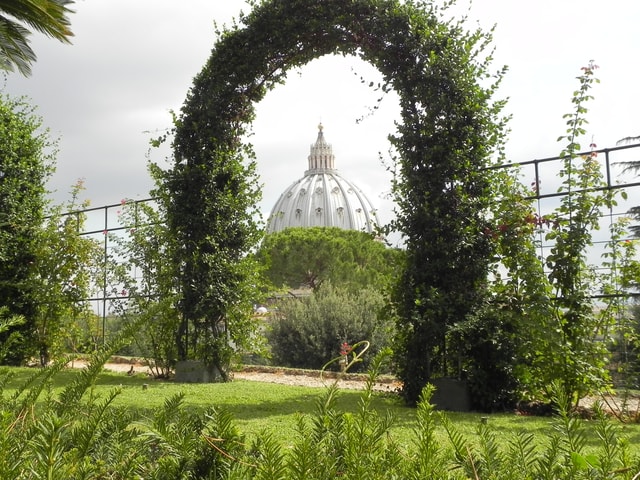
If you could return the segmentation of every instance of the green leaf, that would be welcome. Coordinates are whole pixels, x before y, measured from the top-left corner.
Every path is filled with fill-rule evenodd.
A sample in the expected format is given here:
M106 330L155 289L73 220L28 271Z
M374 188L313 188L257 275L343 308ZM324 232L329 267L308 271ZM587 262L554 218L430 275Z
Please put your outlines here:
M596 454L590 454L585 456L585 459L588 464L593 468L597 468L601 467L601 462L599 458Z
M585 457L575 452L571 452L571 460L574 467L575 467L579 470L584 470L588 469L589 465Z

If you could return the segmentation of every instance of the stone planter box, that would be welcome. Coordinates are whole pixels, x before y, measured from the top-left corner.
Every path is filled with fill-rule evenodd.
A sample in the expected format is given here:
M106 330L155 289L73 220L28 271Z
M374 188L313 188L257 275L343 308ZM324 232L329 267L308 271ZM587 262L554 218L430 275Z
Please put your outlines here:
M470 398L466 381L453 378L445 378L432 379L431 383L437 388L430 402L435 405L437 409L442 410L466 412L471 410L471 405Z
M175 381L181 383L212 383L222 381L222 376L216 367L207 367L202 361L194 360L178 361L175 368Z

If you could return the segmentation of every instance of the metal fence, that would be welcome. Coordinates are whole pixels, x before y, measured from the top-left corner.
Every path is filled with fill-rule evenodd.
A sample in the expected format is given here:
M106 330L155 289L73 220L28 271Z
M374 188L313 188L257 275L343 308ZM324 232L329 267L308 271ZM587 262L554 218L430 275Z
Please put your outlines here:
M640 161L640 144L634 144L585 152L580 155L590 155L597 154L606 183L598 190L626 191L627 199L619 198L617 206L604 214L600 220L601 228L593 232L593 247L587 253L590 263L597 268L603 268L599 262L610 240L609 225L619 217L625 215L631 207L640 205L640 183L633 174L625 171L625 162ZM559 157L550 157L518 163L500 165L491 168L520 168L522 182L526 185L532 185L534 193L530 198L534 202L538 216L544 216L553 212L566 192L558 192L561 182L559 174L564 160ZM79 234L95 239L103 245L105 267L109 258L114 256L113 248L114 236L126 236L129 229L136 226L123 224L120 213L125 201L66 213L68 215L86 214L86 230ZM87 299L93 306L93 310L102 319L102 335L104 340L104 327L107 316L112 312L112 303L126 299L128 295L112 295L113 286L107 285L106 277L100 286L96 286L93 297ZM541 234L539 241L540 257L544 259L546 250L552 247L552 243L547 243ZM153 197L140 200L127 200L126 203L154 203ZM633 291L628 295L636 295Z
M586 253L589 263L598 270L608 269L602 266L602 257L611 241L610 228L619 217L629 216L629 210L633 207L640 206L640 183L636 174L627 167L629 162L640 162L640 143L584 152L578 155L588 155L598 160L605 181L602 186L589 190L595 192L609 191L618 194L615 198L617 204L601 214L598 230L592 231L593 245ZM563 167L564 158L559 157L550 157L513 164L506 164L492 168L520 168L523 182L532 186L533 194L527 198L533 201L536 208L536 214L540 217L553 213L568 192L559 190L562 180L559 174ZM553 242L547 242L544 237L544 232L538 235L539 258L545 258L547 253L553 246ZM632 239L633 235L629 232L627 236L618 241L622 242ZM580 193L584 190L573 190L572 194ZM627 292L631 296L636 296L636 292ZM593 297L603 297L594 292ZM626 199L621 193L626 192Z

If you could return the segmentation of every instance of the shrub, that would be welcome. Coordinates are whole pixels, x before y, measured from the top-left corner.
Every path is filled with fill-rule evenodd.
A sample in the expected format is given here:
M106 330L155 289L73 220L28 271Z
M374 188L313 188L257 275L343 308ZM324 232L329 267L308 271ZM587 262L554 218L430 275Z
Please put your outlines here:
M458 374L467 381L473 409L488 412L512 410L518 399L521 387L516 374L516 366L519 360L518 355L519 340L517 327L518 315L506 306L488 303L474 315L470 315L466 320L455 325L451 331L458 344L458 351L461 357Z
M339 355L343 343L351 344L363 340L369 340L373 354L389 345L394 322L381 316L385 304L383 295L378 291L368 288L354 292L348 292L326 284L316 292L305 298L295 298L285 299L278 303L270 328L267 333L273 356L273 360L276 364L289 367L319 369L330 359ZM366 360L362 365L367 366Z

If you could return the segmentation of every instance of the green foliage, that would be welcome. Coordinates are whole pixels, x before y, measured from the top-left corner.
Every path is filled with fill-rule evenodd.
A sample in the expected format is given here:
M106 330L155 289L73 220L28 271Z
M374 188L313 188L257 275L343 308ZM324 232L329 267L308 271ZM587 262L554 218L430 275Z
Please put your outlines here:
M482 306L486 295L486 280L495 245L484 233L490 224L486 216L493 194L490 173L486 168L493 154L500 153L505 120L499 117L504 102L491 100L503 73L490 71L490 57L483 57L482 52L491 40L491 34L480 31L465 32L463 23L439 20L434 10L410 14L420 34L401 33L408 41L412 65L418 68L403 72L401 83L411 89L412 96L401 96L402 124L392 142L400 157L393 188L398 208L395 226L405 235L407 251L406 267L397 284L396 302L399 320L396 362L407 402L416 403L423 387L431 378L457 374L458 351L450 342L449 330L456 322L462 322Z
M397 275L402 259L402 251L388 248L367 233L335 228L290 228L280 232L269 234L264 238L257 255L258 259L266 265L266 277L278 288L290 287L295 288L305 287L316 290L326 281L339 288L357 289L366 286L374 288L386 289Z
M72 336L79 318L89 314L82 300L88 298L93 273L90 265L95 263L98 247L94 241L79 236L85 221L85 215L77 210L87 205L80 202L78 197L82 189L82 181L72 187L71 198L66 205L50 206L46 198L45 183L53 171L57 144L49 139L48 131L42 128L42 122L25 100L3 97L0 103L0 114L2 118L0 157L0 202L2 209L0 216L0 305L8 309L7 314L21 316L25 321L5 332L0 338L5 348L5 361L17 363L36 356L43 365L66 348L65 339ZM63 211L75 213L63 216Z
M186 125L194 126L187 119L201 108L196 101L190 101L183 108L183 119L176 121L174 148L175 165L168 171L155 170L158 186L156 190L161 208L166 214L170 242L167 246L169 276L175 279L176 304L181 319L177 334L178 360L201 359L213 371L220 372L223 380L227 380L230 366L237 352L254 351L260 347L255 342L259 338L258 323L252 319L253 305L259 298L261 282L258 265L248 253L259 241L261 234L256 218L260 215L256 205L260 197L255 170L254 154L250 146L237 151L224 141L212 147L213 152L201 147L202 139L189 134ZM214 131L206 133L205 138L211 139ZM208 68L200 76L201 80L206 78Z
M545 337L539 348L543 348L544 363L556 365L552 373L546 365L538 364L541 380L548 385L557 378L565 390L563 398L575 405L582 397L600 387L606 378L606 345L610 328L610 323L600 324L594 312L594 304L590 297L594 278L593 272L587 263L586 250L592 243L592 231L599 229L599 218L603 208L611 206L613 201L611 193L597 191L605 183L594 155L577 156L580 149L579 139L585 132L586 102L592 98L588 92L593 83L597 82L593 75L596 68L592 63L582 69L582 73L578 78L581 87L575 93L572 101L575 106L575 113L566 115L568 128L566 136L559 138L568 142L561 155L564 159L564 166L560 173L563 183L560 190L565 194L553 217L554 225L546 234L546 239L555 243L545 261L549 271L548 276L554 299L550 317L546 318L542 327L552 334ZM601 341L596 341L600 335L606 335Z
M400 209L395 227L406 237L408 264L399 286L397 300L401 331L397 360L408 400L415 403L432 372L446 370L446 353L440 350L445 338L445 326L465 317L482 300L491 246L482 235L490 187L482 168L501 143L504 122L497 117L503 104L489 101L502 74L489 72L490 57L481 55L491 36L478 30L467 32L462 22L450 21L438 7L419 1L379 0L331 0L320 2L272 0L252 3L253 11L240 17L240 25L221 31L207 64L195 80L178 122L174 145L175 165L167 175L166 187L173 200L169 212L170 227L181 245L174 258L183 301L181 308L187 320L207 326L207 331L216 331L230 306L238 303L245 271L234 271L242 254L253 246L251 221L255 203L253 169L251 148L240 141L254 117L254 106L267 92L284 81L288 71L327 54L356 55L377 68L385 79L378 88L384 92L393 89L399 94L402 120L391 141L399 156L394 192Z
M23 99L13 99L3 95L0 99L0 226L0 306L7 306L10 315L22 316L26 321L0 336L1 343L13 334L14 343L5 360L11 363L18 363L36 353L37 343L34 338L35 330L35 319L38 307L38 286L36 264L39 251L40 233L45 214L46 200L45 182L52 173L55 155L56 144L50 140L47 131L42 129L42 120L34 114L34 108Z
M176 478L224 478L231 467L238 453L243 451L242 440L229 415L211 407L201 414L190 412L183 405L183 396L168 398L162 408L157 411L148 427L143 427L144 446L153 452L148 461L144 461L145 468L153 478L171 479Z
M625 219L610 224L610 239L603 257L603 265L608 271L597 273L587 260L586 254L592 243L592 233L599 228L604 210L615 205L614 193L607 190L595 153L580 156L579 138L585 133L586 102L591 99L588 91L597 80L593 77L596 66L589 64L578 78L580 85L572 100L576 112L567 115L567 136L559 137L568 143L561 155L564 164L561 171L560 204L554 211L542 217L535 213L533 202L538 186L525 187L517 169L494 171L495 201L491 208L493 224L483 233L496 243L496 255L491 277L492 310L479 311L476 326L500 325L501 336L474 335L474 325L459 324L460 331L472 330L463 347L474 347L474 341L490 339L494 354L501 352L500 358L494 358L493 365L511 365L510 377L523 394L549 402L551 397L550 385L558 381L566 389L562 398L575 405L582 396L607 388L608 381L609 346L612 340L623 343L629 340L627 302L629 289L638 270L634 243L622 241L627 232ZM552 245L543 259L538 257L543 252L539 247L542 240ZM598 292L604 297L597 309L591 295ZM483 364L481 356L472 362L472 368Z
M622 326L616 339L615 345L619 351L619 357L613 360L620 361L626 371L624 373L627 377L627 386L637 388L640 384L640 310L636 302L622 314ZM616 244L619 250L623 267L621 276L617 282L610 282L614 285L637 288L640 283L640 269L635 261L638 241L640 237L640 226L636 223L628 226L628 228L637 239L621 241ZM625 168L624 172L632 172L637 175L640 171L640 159L621 163ZM640 206L634 206L628 212L632 219L637 223L640 219ZM635 143L639 141L640 137L627 137L617 142L618 144ZM609 262L615 264L618 256L610 255ZM630 221L626 220L625 227ZM616 239L621 240L619 234ZM613 232L618 234L617 230Z
M545 289L548 293L547 314L540 317L539 325L534 331L537 336L533 346L536 357L531 359L532 377L536 381L534 388L544 392L549 397L549 385L558 380L565 390L562 398L574 405L584 396L606 386L608 379L607 365L608 359L607 348L617 322L613 300L607 300L612 308L605 308L598 314L591 296L595 287L609 295L617 280L603 276L597 277L586 259L587 247L592 246L592 231L599 229L599 219L604 209L616 204L612 192L602 189L605 185L595 154L578 155L580 148L579 139L585 132L586 102L591 99L588 91L597 80L593 77L596 66L590 63L578 78L580 85L572 100L576 112L567 115L567 135L559 138L568 142L561 155L564 164L560 174L562 184L559 190L563 195L559 206L549 218L539 224L546 240L554 244L544 261L548 270ZM612 225L610 250L606 255L614 255L613 263L621 260L617 243L620 236L619 226Z
M640 331L635 310L636 300L630 300L630 293L636 289L640 278L640 264L637 253L638 239L627 239L631 218L621 217L609 225L610 235L603 257L602 265L608 270L599 274L600 289L605 298L602 307L598 310L597 317L604 328L608 328L607 336L610 340L609 368L614 386L630 389L636 389L638 385L640 366L638 354L638 343ZM637 413L623 407L621 417L633 418L637 417Z
M517 168L491 170L494 192L489 223L482 234L495 245L495 251L488 280L491 295L475 313L456 323L451 331L452 337L457 342L461 357L462 375L467 379L475 407L481 410L488 411L510 408L520 395L531 386L530 372L525 368L536 354L535 342L540 334L539 325L550 312L549 299L551 292L543 264L538 257L537 228L540 220L535 213L531 198L533 191L524 185Z
M6 306L0 306L0 334L4 334L5 332L9 332L12 328L24 323L24 318L19 316L12 315L8 314L9 310ZM20 341L21 337L19 333L15 331L6 336L4 341L0 347L0 363L4 361L5 357L10 353L15 343Z
M337 406L337 399L339 392L335 384L329 387L318 401L313 414L299 419L297 432L292 440L293 445L289 451L283 449L281 445L275 446L269 441L265 446L263 437L258 440L253 449L256 459L254 471L240 478L289 478L330 479L339 477L352 479L363 478L407 478L402 475L404 463L401 450L388 436L393 420L391 416L377 413L371 406L372 388L387 352L372 361L367 390L363 394L355 413L342 413ZM274 465L278 466L279 477L271 477L274 471Z
M60 355L65 352L68 345L65 338L73 335L79 318L89 316L90 312L85 299L90 298L91 283L95 276L93 265L99 264L102 252L101 245L92 239L80 236L79 232L83 231L87 215L78 210L87 206L88 202L79 203L78 197L83 187L81 181L72 187L71 198L67 204L53 207L49 210L45 224L39 232L34 267L35 272L34 281L37 294L37 305L34 317L36 342L41 366L46 365L52 356ZM62 211L74 213L63 216Z
M511 411L519 399L521 384L517 375L517 369L522 343L521 320L508 306L496 301L492 301L483 306L474 314L468 316L466 321L458 323L451 328L450 334L455 340L450 343L459 346L457 350L460 356L461 375L467 382L472 408L479 411L489 412L498 411Z
M416 412L418 425L408 446L399 446L388 433L394 419L372 410L369 401L371 390L365 390L357 412L350 414L341 413L336 405L337 392L333 386L328 389L311 416L300 418L298 425L299 433L286 444L293 443L284 450L275 445L268 433L254 444L251 455L256 461L252 469L243 469L242 474L229 478L301 478L324 479L334 478L411 479L450 479L483 478L500 480L517 479L579 479L596 478L631 479L640 472L640 459L630 458L627 445L619 427L597 409L594 427L600 433L598 448L587 450L584 441L585 429L592 425L569 415L566 410L560 410L553 423L555 432L542 438L526 433L511 434L483 423L479 424L474 435L462 434L444 412L436 412L430 402L433 389L429 384L423 392ZM447 442L435 439L435 424L442 424L447 432ZM377 358L373 371L379 370L380 364Z
M624 172L632 172L637 175L640 171L640 160L633 160L635 161L621 162L621 164L625 166ZM632 216L635 221L640 221L640 205L631 207L628 213ZM636 237L640 238L640 225L634 223L630 228L634 235ZM633 137L631 140L636 141L640 140L640 137Z
M121 280L128 297L127 302L118 306L121 317L139 319L141 327L135 334L133 339L137 347L137 354L150 360L149 364L155 376L167 378L175 366L178 356L177 340L182 318L177 308L178 298L171 263L166 261L170 254L172 238L166 224L165 202L160 202L156 205L151 205L145 202L136 202L123 200L120 212L120 222L128 227L127 237L114 237L120 255L127 260L120 272ZM151 174L158 184L161 173L157 166L150 165Z
M103 397L93 395L92 387L105 361L115 348L99 352L93 357L91 365L56 397L47 390L51 379L59 373L65 362L40 370L30 377L13 396L2 395L0 399L0 447L5 454L0 460L0 477L16 479L49 478L82 479L109 478L129 479L148 478L163 479L224 478L235 452L243 450L240 437L228 414L212 409L197 413L184 409L180 396L170 398L147 419L132 411L113 406L120 391L115 389ZM213 448L224 438L224 450ZM46 401L37 403L43 394Z
M637 389L640 384L640 306L636 299L628 309L627 315L623 317L625 321L614 344L619 356L614 356L614 361L624 362L624 367L621 368L625 375L626 380L625 386L631 389Z
M495 378L495 386L501 385L498 379L503 381L504 390L498 389L493 393L511 394L515 392L530 395L537 379L528 368L540 355L537 343L541 335L550 335L540 327L551 314L550 300L552 292L543 264L539 257L539 230L548 220L537 215L531 198L535 195L536 184L526 187L517 168L494 170L495 197L491 208L492 223L483 234L495 242L496 251L490 277L491 302L477 314L476 328L482 329L487 315L487 334L474 337L474 324L471 328L471 334L467 336L469 348L489 348L496 367L503 373ZM486 357L472 357L477 363L471 362L470 368L486 367L480 373L491 375L491 364L487 365ZM491 388L481 398L490 399ZM476 340L480 340L480 345L474 345Z
M73 0L13 0L0 2L0 69L13 72L14 66L21 73L26 76L30 75L31 71L30 65L36 60L36 56L29 44L28 38L30 34L29 28L65 43L70 43L69 37L73 36L70 27L68 15L73 12L66 6L73 3Z
M417 405L416 415L417 419L417 425L414 431L415 441L415 450L412 459L414 467L406 471L407 478L412 480L427 479L436 479L447 469L447 461L445 452L435 434L437 426L439 422L439 416L434 407L430 402L435 389L431 384L427 384L421 395L420 400Z
M279 299L267 334L275 364L301 368L321 368L328 359L338 354L343 343L352 344L361 339L371 340L374 353L389 345L394 322L384 319L385 293L397 274L403 255L402 251L388 248L366 233L332 228L291 228L282 232L266 235L257 256L266 267L266 275L276 287L311 287L314 291L309 297Z
M318 291L306 297L296 298L286 298L278 301L267 334L274 363L278 365L301 368L320 369L330 359L339 356L343 342L351 345L364 339L371 343L371 351L375 353L390 345L394 320L383 317L385 299L380 292L370 287L352 292L325 283Z

